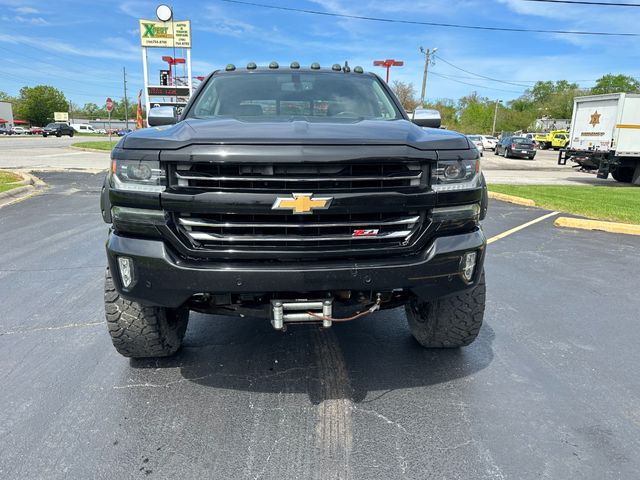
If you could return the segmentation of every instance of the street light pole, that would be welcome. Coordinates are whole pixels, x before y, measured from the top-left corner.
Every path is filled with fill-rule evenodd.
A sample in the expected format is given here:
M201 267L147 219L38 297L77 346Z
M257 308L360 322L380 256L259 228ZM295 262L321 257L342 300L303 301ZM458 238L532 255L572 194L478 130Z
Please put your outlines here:
M128 107L127 90L126 69L127 68L123 67L123 76L124 96L125 118L125 128L128 132L129 127L128 126Z
M419 51L425 55L425 61L421 92L420 101L420 107L422 108L424 105L427 79L428 75L428 68L430 63L433 63L433 60L431 60L431 55L435 54L438 49L437 47L432 50L427 49L426 52L421 46Z
M498 109L498 105L503 101L501 100L496 100L495 107L493 122L492 133L493 136L495 136L496 126L497 115Z

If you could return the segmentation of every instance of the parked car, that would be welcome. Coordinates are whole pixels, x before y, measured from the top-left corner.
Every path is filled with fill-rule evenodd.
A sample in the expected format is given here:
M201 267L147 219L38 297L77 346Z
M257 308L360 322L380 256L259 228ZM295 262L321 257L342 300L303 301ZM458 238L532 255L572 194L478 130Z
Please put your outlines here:
M117 136L122 137L133 131L130 129L122 129L117 131Z
M498 142L498 140L495 136L481 135L482 139L483 145L484 150L495 150L496 146Z
M468 135L467 137L471 143L475 146L480 153L481 156L483 156L484 147L481 135Z
M20 135L29 133L29 131L23 127L15 126L11 128L11 130L13 134Z
M13 132L12 132L10 128L4 127L0 127L0 135L12 135Z
M506 158L516 157L534 159L536 152L532 141L526 137L508 136L502 139L496 146L494 153L497 155L502 155Z
M31 135L40 135L43 133L43 129L40 127L35 126L30 128L28 133Z
M106 129L97 129L96 128L95 133L100 134L106 134L108 133Z
M54 135L60 137L63 135L67 135L73 137L75 132L73 128L69 125L65 123L50 123L43 129L42 134L44 138L50 135Z

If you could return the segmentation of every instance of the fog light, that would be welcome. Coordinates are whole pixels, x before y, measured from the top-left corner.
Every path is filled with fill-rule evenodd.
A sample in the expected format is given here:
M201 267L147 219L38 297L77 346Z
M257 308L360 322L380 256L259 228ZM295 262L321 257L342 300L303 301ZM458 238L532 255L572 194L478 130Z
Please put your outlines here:
M475 251L473 252L468 252L464 254L461 260L462 275L466 282L470 282L473 276L475 270L477 255Z
M123 287L127 288L131 286L133 282L133 262L131 258L125 257L118 257L118 264Z

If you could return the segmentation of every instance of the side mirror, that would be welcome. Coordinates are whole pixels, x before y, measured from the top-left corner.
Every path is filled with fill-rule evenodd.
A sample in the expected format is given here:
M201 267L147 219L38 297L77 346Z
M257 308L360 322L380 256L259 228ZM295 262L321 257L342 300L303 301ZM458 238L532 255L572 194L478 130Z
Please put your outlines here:
M175 107L168 106L152 107L149 112L148 121L149 126L171 125L177 123L177 113Z
M425 127L438 128L441 126L441 116L438 110L416 108L413 113L412 122L421 127Z

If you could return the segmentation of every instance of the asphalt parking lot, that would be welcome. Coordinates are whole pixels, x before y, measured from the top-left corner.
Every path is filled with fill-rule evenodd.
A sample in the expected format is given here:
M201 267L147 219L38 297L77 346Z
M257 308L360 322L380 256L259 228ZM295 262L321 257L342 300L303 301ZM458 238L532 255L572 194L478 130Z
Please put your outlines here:
M315 328L292 328L285 334L274 332L267 322L193 314L182 351L174 358L160 361L129 361L114 352L103 321L104 242L107 231L97 208L102 175L66 172L38 174L51 186L44 193L0 210L0 369L2 376L0 423L0 478L250 478L387 479L391 478L604 479L635 479L640 468L640 393L637 277L640 270L640 237L554 228L552 217L490 244L487 260L488 305L479 340L460 351L422 350L410 336L402 311L392 311L322 331ZM493 202L484 225L488 238L542 216L546 211Z

